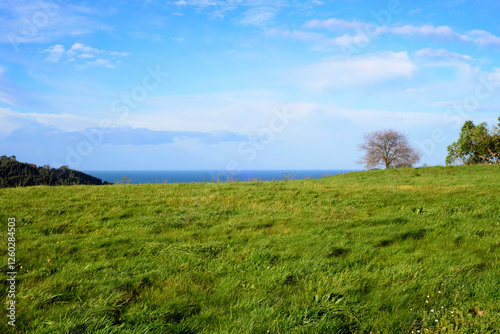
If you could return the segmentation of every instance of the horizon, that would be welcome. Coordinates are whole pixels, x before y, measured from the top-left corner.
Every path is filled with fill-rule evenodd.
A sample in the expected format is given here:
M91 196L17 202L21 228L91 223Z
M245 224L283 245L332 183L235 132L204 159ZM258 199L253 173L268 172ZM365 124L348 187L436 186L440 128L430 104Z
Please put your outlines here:
M147 171L154 172L216 172L227 171L222 169L190 169L174 170L170 170L166 169L162 170L161 169L157 170L150 169L150 170L145 169L143 170L129 170L125 169L111 170L99 170L80 170L83 172L94 172L92 171L101 172L149 172ZM234 171L237 172L262 171L276 171L283 172L290 171L288 172L299 171L364 171L368 169L353 170L347 169L253 169L249 170L244 170ZM383 167L379 169L384 169Z
M0 143L6 155L38 165L63 166L84 171L128 171L214 171L365 170L356 162L362 154L357 148L365 133L390 128L407 134L410 144L424 153L419 165L444 165L447 146L458 139L460 128L466 120L496 124L499 116L500 58L500 28L496 17L500 2L452 0L437 4L404 2L395 0L342 2L322 1L177 0L173 1L137 0L125 5L119 1L97 2L51 0L36 2L22 0L0 5Z

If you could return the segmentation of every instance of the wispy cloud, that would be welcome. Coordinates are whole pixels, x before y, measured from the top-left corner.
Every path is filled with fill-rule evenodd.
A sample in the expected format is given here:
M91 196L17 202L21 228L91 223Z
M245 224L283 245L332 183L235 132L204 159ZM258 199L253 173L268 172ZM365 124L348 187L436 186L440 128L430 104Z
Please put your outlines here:
M410 78L418 68L409 58L407 52L380 52L372 54L360 56L355 56L348 60L341 58L337 58L311 65L301 70L296 74L299 81L313 89L322 90L334 88L350 88L376 84L400 78Z
M65 55L66 51L63 45L58 44L48 48L42 52L48 53L48 56L44 59L47 61L52 63L56 63L60 61L61 58Z
M1 65L0 67L0 101L10 105L14 104L13 100L14 100L13 96L14 90L10 87L10 83L5 79L3 75L5 71L5 70Z
M430 24L427 24L422 26L408 25L403 26L399 27L393 27L390 31L395 34L404 35L412 35L428 37L451 40L469 41L469 36L459 34L452 29L448 26L438 26L436 27Z
M7 136L16 131L23 129L28 132L40 134L45 132L41 131L62 132L81 131L86 128L98 126L99 122L88 118L65 113L61 114L35 113L23 113L7 108L0 108L0 135Z
M182 131L154 130L121 125L110 128L98 128L98 121L91 119L74 115L66 114L22 113L10 109L0 108L0 127L0 136L15 142L36 142L42 140L67 144L76 143L87 138L86 134L99 132L102 136L101 144L118 145L154 145L172 143L176 140L195 139L206 144L214 144L220 142L235 142L248 140L248 136L229 131Z
M23 0L9 2L8 5L0 6L0 43L10 43L15 49L24 43L48 43L67 36L79 36L91 33L96 31L109 29L106 25L96 21L96 10L87 6L79 6L67 4L57 1L38 1L36 2Z
M435 49L428 48L419 50L414 53L414 59L419 65L426 66L449 67L455 67L457 76L456 79L461 81L465 88L466 83L470 83L478 74L478 68L472 65L474 59L470 56L452 52L444 49Z
M324 34L310 31L296 30L291 31L287 30L280 30L275 28L269 29L264 33L268 36L289 39L312 43L315 47L315 48L327 50L348 48L352 45L364 45L369 42L372 38L377 36L382 33L385 28L384 27L374 28L374 34L370 37L365 34L366 33L360 32L353 34L346 33L337 37L330 37Z
M465 42L474 44L481 47L500 47L500 37L497 36L489 32L482 30L473 30L462 33L457 32L448 26L434 26L430 24L420 26L408 25L400 27L394 27L390 29L390 32L401 35L410 35L445 40Z
M107 51L95 48L79 43L74 43L67 51L63 45L57 44L42 51L43 53L47 53L48 55L45 60L52 63L59 63L61 60L71 62L81 62L78 64L86 64L96 66L102 66L110 68L114 67L116 63L102 57L109 57L114 58L127 56L131 54L126 52Z
M243 13L242 17L237 20L238 23L244 25L265 26L274 21L276 13L276 9L272 7L255 7L248 10Z
M458 53L451 52L444 49L435 49L428 48L420 50L415 52L415 56L419 57L426 58L436 61L444 61L448 62L453 61L472 61L473 59L471 56L458 54Z
M345 29L350 29L363 28L366 24L366 23L354 20L351 21L335 18L325 20L317 20L317 19L309 21L304 24L304 28L312 29L315 28L324 28L332 30Z
M445 25L439 26L435 26L431 24L417 25L410 24L396 26L376 25L372 23L354 20L350 21L337 18L329 18L331 19L320 20L316 19L308 21L301 28L308 30L320 29L328 31L331 34L338 34L335 36L324 36L323 40L341 46L357 45L369 42L372 38L380 36L384 34L391 34L405 36L412 36L418 38L423 38L444 41L453 41L465 43L473 43L478 46L485 47L500 47L500 37L483 30L475 30L459 33L449 26ZM294 37L294 35L288 35L282 34L281 37Z
M101 66L109 68L113 68L116 66L109 61L110 60L99 58L98 57L95 61L91 61L86 63L92 66Z
M216 19L224 19L231 13L235 12L240 8L242 12L232 19L237 24L241 25L262 26L268 26L274 21L278 12L284 7L290 6L289 1L285 0L212 0L179 0L170 2L171 5L174 5L181 9L189 7L193 8L199 12L204 12L208 13L209 17Z
M486 31L482 30L473 30L468 33L471 39L480 46L486 46L484 47L493 46L497 47L500 46L500 37L494 35Z

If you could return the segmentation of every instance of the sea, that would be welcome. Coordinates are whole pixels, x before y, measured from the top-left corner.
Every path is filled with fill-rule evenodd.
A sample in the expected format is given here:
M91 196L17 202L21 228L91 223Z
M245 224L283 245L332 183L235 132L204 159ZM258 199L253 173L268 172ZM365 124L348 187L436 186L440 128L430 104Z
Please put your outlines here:
M355 170L245 170L230 172L226 171L208 170L135 170L128 171L122 170L105 171L100 170L88 170L83 172L111 183L128 183L133 184L156 183L186 183L244 181L251 181L255 180L264 181L270 181L274 180L279 181L288 180L311 179L316 179L344 173L352 172Z

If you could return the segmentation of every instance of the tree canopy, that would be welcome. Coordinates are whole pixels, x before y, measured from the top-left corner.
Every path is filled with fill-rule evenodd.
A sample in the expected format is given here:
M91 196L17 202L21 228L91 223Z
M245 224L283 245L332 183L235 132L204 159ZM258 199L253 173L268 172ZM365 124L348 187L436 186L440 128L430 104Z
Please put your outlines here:
M447 147L448 154L446 158L446 164L449 165L453 164L459 161L466 165L474 164L495 163L500 163L500 118L499 116L498 121L499 121L498 126L494 126L489 130L486 121L475 126L473 122L469 120L464 123L461 129L458 140Z
M33 164L18 162L15 156L8 157L4 155L0 157L0 188L23 186L48 185L74 185L78 184L93 185L103 185L102 180L92 176L76 170L70 169L66 166L56 169L46 165L39 167ZM103 183L108 184L108 182Z
M410 167L420 160L422 153L409 145L406 135L403 134L391 129L387 130L380 130L364 135L364 143L359 145L359 149L366 152L357 163L364 164L366 168L371 168L383 165L387 168L406 167Z

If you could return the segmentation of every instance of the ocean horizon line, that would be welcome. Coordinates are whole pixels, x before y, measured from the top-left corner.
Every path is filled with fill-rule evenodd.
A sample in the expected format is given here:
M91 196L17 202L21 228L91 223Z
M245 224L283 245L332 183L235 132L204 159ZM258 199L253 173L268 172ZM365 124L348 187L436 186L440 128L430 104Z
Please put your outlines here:
M154 183L189 183L241 181L262 180L262 181L281 180L315 179L330 176L357 171L358 170L336 169L298 170L286 170L288 169L274 170L271 169L267 170L240 170L236 171L218 170L82 170L86 173L111 183L129 183L133 184Z

